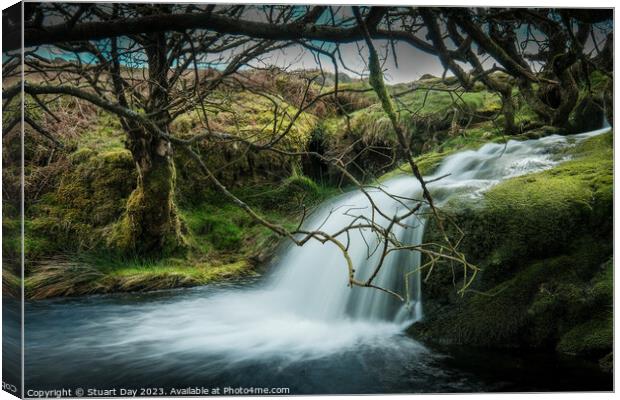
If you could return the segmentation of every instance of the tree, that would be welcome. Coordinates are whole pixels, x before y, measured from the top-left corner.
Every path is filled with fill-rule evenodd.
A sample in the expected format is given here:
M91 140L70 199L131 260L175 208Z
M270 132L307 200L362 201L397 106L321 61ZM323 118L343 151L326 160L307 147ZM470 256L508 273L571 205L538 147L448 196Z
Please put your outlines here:
M206 31L158 32L136 34L121 38L113 37L106 40L59 42L54 45L62 51L63 59L46 58L33 49L26 53L25 62L30 76L45 75L44 84L34 84L26 79L25 92L43 104L39 97L48 94L62 94L77 97L95 104L117 116L127 137L126 145L133 157L138 174L137 187L128 200L125 213L112 236L115 247L140 254L160 254L170 252L184 246L174 198L176 172L172 158L173 149L169 140L170 125L178 116L199 104L225 79L249 61L266 52L282 46L269 41L254 41ZM115 21L129 16L138 17L170 14L176 7L168 5L140 5L125 7L118 4L106 6L43 4L36 8L34 15L44 15L48 18L58 17L73 21L83 18L95 18L101 21ZM227 65L222 71L209 67L218 63ZM197 70L199 62L203 71Z

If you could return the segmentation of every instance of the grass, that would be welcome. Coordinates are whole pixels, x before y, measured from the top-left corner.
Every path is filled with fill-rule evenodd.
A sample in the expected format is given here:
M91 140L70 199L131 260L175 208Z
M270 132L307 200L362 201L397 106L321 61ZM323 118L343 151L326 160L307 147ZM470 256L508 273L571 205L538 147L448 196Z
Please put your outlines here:
M73 296L119 292L151 291L182 287L188 287L207 284L216 281L235 278L254 273L252 264L244 260L228 264L214 265L199 261L184 259L166 259L150 262L142 260L123 261L118 259L95 258L91 256L84 262L59 258L55 258L34 266L35 273L28 277L25 282L26 297L33 299L41 299L60 296Z
M77 142L77 155L82 150L94 150L98 152L114 151L120 149L124 149L124 134L120 125L118 118L105 112L101 112L98 117L98 121L93 127L94 129L85 131L79 138Z

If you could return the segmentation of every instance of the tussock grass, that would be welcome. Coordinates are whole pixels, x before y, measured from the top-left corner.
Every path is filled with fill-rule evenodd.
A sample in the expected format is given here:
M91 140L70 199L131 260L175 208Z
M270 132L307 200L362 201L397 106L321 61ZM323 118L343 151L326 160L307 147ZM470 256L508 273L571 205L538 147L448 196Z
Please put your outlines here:
M38 263L31 267L32 274L26 278L25 285L26 297L33 299L41 299L62 296L74 296L83 295L101 292L102 287L97 283L105 276L101 271L86 264L78 262L72 261L64 257L57 256Z
M202 285L217 281L253 274L253 265L244 260L228 264L212 265L205 262L174 259L161 260L152 262L137 260L124 261L119 259L94 258L79 260L66 256L52 258L36 264L32 268L32 273L25 283L27 297L35 300L63 296L75 296L121 292L141 292Z

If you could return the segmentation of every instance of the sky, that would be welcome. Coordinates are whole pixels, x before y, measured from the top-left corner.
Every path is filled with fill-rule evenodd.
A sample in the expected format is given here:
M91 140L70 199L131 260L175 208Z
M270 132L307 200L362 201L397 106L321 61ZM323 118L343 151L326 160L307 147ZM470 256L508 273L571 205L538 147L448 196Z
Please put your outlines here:
M397 66L392 51L388 46L388 42L384 40L376 40L375 45L382 56L385 60L383 65L386 82L392 84L415 81L425 74L432 74L436 76L442 76L443 68L438 58L423 52L406 43L400 42L395 42ZM294 45L282 50L273 51L261 57L262 58L249 64L262 67L268 65L290 70L315 69L319 67L315 54L299 45ZM352 78L366 77L366 63L368 52L363 42L341 44L340 49L345 66L338 60L338 69ZM75 55L67 53L53 46L41 46L37 52L40 56L51 59L60 58L67 60L75 60ZM325 55L320 55L321 66L325 71L334 72L334 68L331 59ZM96 62L95 57L89 54L84 54L80 56L84 63ZM132 65L138 67L141 65Z
M421 76L428 73L439 76L444 72L438 58L418 50L406 43L394 42L397 64L391 48L384 64L385 80L392 84L417 80ZM291 70L310 69L315 69L319 67L314 54L308 50L298 45L293 45L283 50L275 51L261 57L262 62L282 68L286 67ZM366 62L368 54L363 41L355 43L340 44L340 48L343 60L347 68L338 60L339 70L353 78L358 78L366 72ZM75 60L75 55L63 52L53 46L42 46L37 53L41 56L52 59L58 57L67 60ZM249 8L244 13L244 19L264 21L265 15L259 6L258 8ZM321 55L320 59L323 69L330 72L335 72L330 57ZM350 7L335 8L337 17L345 19L352 17ZM376 40L375 45L384 56L387 52L388 42L384 40ZM92 55L85 54L79 57L86 63L96 62ZM55 24L60 22L55 16L47 16L45 24ZM329 13L323 13L321 23L329 23ZM306 12L306 7L299 6L300 15ZM250 64L266 66L259 61ZM224 64L217 67L225 68Z
M376 40L375 45L384 57L385 61L383 67L386 81L391 84L415 81L425 74L432 74L436 76L442 76L443 68L438 58L423 52L406 43L400 42L395 43L397 67L392 51L385 58L388 42L383 40ZM299 46L294 46L281 51L274 51L268 55L269 59L274 65L282 68L287 66L292 69L316 69L318 65L314 55L309 51ZM348 68L361 74L366 73L366 62L368 53L364 43L353 43L341 44L340 48L343 60ZM323 69L330 72L335 72L330 58L322 55L321 62ZM338 59L339 72L343 72L356 79L355 73L345 69Z

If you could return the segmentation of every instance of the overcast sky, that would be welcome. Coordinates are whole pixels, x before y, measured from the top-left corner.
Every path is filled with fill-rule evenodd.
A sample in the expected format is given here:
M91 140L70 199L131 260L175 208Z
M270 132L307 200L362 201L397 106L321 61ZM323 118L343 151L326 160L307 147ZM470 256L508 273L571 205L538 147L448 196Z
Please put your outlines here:
M384 64L385 78L390 83L410 82L418 79L425 74L432 74L439 77L443 72L443 68L437 57L423 52L406 43L396 41L395 45L397 66L391 48ZM313 69L318 67L315 57L311 52L298 46L272 52L263 62L282 67L288 67L292 69ZM365 64L368 54L363 42L340 45L342 59L348 68L359 73L367 72ZM324 70L334 72L333 64L330 58L326 56L321 56L321 63ZM384 57L386 53L387 41L376 41L375 45ZM339 72L343 72L352 77L357 77L354 72L346 70L338 59Z

